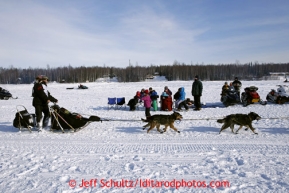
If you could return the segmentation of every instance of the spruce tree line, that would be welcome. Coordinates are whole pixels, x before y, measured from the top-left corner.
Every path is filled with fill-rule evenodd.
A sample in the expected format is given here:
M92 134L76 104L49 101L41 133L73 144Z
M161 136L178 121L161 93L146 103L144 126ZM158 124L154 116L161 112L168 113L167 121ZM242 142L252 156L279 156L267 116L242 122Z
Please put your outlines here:
M156 73L161 76L165 76L170 81L177 80L181 80L185 81L189 80L193 80L195 75L199 75L201 80L233 80L235 76L243 80L248 80L259 79L270 74L270 72L289 72L289 63L265 63L259 64L259 62L243 64L235 63L237 64L220 64L216 65L212 64L186 64L175 61L172 65L156 65L146 66L130 65L125 68L121 68L101 66L84 67L86 66L76 67L68 66L64 67L50 68L48 64L46 68L31 68L31 67L24 69L11 67L9 68L4 68L0 67L0 84L20 84L18 83L27 84L32 83L37 75L47 75L51 81L71 83L79 83L88 81L93 82L99 78L108 77L117 77L119 82L137 82L144 81L148 75L153 75Z

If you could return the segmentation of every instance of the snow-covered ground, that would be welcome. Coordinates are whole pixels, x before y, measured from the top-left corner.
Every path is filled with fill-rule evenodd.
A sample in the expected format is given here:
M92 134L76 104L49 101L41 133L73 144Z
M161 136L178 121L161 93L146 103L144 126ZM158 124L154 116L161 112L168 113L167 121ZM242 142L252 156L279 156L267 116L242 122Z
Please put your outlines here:
M84 83L90 88L86 90L72 89L68 91L68 87L77 87L77 84L62 84L52 83L48 84L51 94L59 100L58 105L71 111L87 115L94 115L111 120L102 122L93 122L81 131L74 133L52 133L48 131L30 133L26 130L20 132L11 125L15 115L17 105L24 105L30 113L34 113L31 94L32 85L0 85L11 92L18 99L0 100L1 111L0 116L0 186L1 192L126 192L289 192L289 104L280 105L272 104L265 105L255 104L244 107L240 105L215 108L209 107L222 105L220 101L220 92L224 81L203 81L204 89L202 100L208 105L200 111L181 112L185 120L174 125L182 132L178 133L170 129L166 133L160 134L154 129L149 134L141 128L144 124L139 120L145 117L144 108L131 112L128 107L124 110L107 110L107 97L125 97L127 102L135 95L136 91L153 87L160 95L166 85L175 93L180 86L184 87L188 97L192 98L191 93L192 81L155 81L153 82L125 83L110 82L94 83ZM250 130L246 131L242 129L237 136L228 129L219 134L221 125L215 120L230 114L239 113L248 113L252 111L258 113L263 119L252 123L259 135L253 134ZM269 91L277 88L276 84L284 84L280 81L243 81L243 88L253 85L259 87L258 92L263 100ZM173 112L153 111L150 114L170 114Z

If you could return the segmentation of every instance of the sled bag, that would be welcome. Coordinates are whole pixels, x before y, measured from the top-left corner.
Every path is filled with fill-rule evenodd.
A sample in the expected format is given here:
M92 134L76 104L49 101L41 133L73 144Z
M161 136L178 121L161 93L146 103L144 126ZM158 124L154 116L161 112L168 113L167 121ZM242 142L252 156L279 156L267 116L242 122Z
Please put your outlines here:
M82 127L88 124L89 122L100 121L100 118L97 116L91 116L88 118L86 118L77 113L72 113L66 109L65 108L61 108L56 105L51 107L58 113L53 114L56 116L54 117L53 115L51 118L51 125L52 129L60 130L62 126L63 129L77 129Z
M15 117L13 121L13 126L16 128L28 128L29 126L34 127L36 125L35 114L29 114L27 110L25 109L26 110L18 111L15 115Z

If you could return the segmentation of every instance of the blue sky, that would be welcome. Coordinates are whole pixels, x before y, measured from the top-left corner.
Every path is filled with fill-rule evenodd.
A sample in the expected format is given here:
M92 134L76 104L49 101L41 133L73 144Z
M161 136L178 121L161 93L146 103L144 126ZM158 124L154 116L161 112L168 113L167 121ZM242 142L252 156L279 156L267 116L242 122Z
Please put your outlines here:
M289 62L289 0L283 0L151 0L28 0L0 0L0 66L4 67L31 68L61 67L70 65L75 67L82 66L96 66L127 67L129 64L143 66L172 64L176 61L187 64L220 64L257 62L262 63L282 63Z

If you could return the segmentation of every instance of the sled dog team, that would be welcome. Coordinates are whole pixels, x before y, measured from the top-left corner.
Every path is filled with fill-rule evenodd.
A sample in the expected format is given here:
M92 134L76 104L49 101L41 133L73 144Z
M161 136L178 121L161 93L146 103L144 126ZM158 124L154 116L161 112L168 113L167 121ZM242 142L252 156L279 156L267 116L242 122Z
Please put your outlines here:
M253 120L260 120L261 118L258 114L254 112L250 112L249 114L233 114L229 115L222 119L218 119L217 122L220 123L224 123L219 132L219 134L224 130L230 127L232 132L233 133L237 134L239 130L243 127L248 127L244 130L247 130L249 127L253 133L256 134L255 129L252 125ZM147 133L155 127L156 127L159 132L161 133L166 132L168 126L177 132L180 133L180 131L174 126L174 122L178 120L182 120L182 115L178 112L174 112L170 115L160 115L162 114L152 116L147 119L140 119L144 122L148 122L147 124L143 126L143 130L148 127ZM234 125L239 125L240 127L234 133ZM160 125L164 125L165 126L162 132L160 129Z

